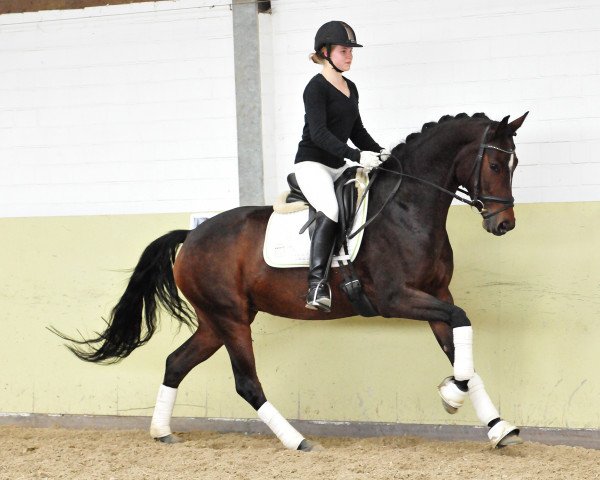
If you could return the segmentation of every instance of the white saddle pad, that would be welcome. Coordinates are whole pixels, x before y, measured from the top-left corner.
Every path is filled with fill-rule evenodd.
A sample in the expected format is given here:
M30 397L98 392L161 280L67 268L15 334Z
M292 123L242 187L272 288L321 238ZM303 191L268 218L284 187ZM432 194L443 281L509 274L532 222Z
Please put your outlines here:
M298 233L308 220L308 207L302 210L289 213L272 213L267 226L263 251L264 260L269 266L277 268L309 267L310 240L308 229L301 234ZM355 259L359 251L364 231L364 229L349 241L348 248L350 262ZM356 216L352 232L361 227L366 220L368 201L368 194L362 203ZM332 267L339 267L338 259L348 259L341 250L333 259Z

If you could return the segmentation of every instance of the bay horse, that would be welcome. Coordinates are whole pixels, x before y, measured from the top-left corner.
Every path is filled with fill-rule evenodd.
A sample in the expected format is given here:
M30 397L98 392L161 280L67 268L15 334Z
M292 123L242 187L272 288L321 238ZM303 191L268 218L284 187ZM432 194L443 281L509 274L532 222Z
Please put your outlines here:
M490 120L485 114L445 116L438 121L425 124L421 132L409 135L405 142L395 147L371 188L368 214L381 213L364 232L363 243L354 264L366 295L381 317L427 320L439 344L453 366L453 374L437 387L445 409L453 414L469 396L480 421L489 427L488 436L495 447L520 443L519 429L500 417L473 365L471 324L464 310L454 305L449 285L453 272L453 255L445 224L453 196L461 185L482 215L485 230L495 235L503 235L515 227L512 191L512 176L517 164L513 139L528 113L508 124L508 116L499 122ZM305 309L304 301L307 273L305 268L278 269L266 265L262 254L266 225L274 209L270 206L245 206L226 211L209 219L193 230L175 230L153 241L142 254L123 295L112 311L105 331L90 339L73 339L52 328L53 332L72 343L68 348L80 358L88 362L115 363L150 340L157 326L156 310L159 303L181 323L196 327L195 333L168 357L151 424L151 436L166 443L178 441L169 426L178 387L188 373L224 345L230 357L237 393L247 401L288 449L311 450L315 446L295 430L266 398L257 375L251 337L251 325L258 311L292 319L323 320L353 316L356 312L338 287L342 279L337 269L332 269L331 281L334 304L330 313ZM178 295L178 287L192 308Z

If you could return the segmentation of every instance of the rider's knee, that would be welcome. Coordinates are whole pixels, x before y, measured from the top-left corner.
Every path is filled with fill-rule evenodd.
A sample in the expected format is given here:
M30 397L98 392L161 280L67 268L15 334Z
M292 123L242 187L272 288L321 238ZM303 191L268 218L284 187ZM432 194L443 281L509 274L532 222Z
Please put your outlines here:
M339 208L337 204L337 203L333 204L327 205L322 209L322 213L331 220L337 223L338 222Z

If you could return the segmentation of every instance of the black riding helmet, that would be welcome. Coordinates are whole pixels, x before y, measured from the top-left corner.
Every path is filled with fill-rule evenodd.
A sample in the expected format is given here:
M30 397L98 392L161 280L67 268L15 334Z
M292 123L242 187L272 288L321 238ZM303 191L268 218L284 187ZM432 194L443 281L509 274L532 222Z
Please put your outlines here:
M321 58L325 58L336 71L341 73L342 71L334 65L330 58L332 45L340 45L350 47L363 47L356 42L356 37L353 29L347 24L341 21L331 21L321 26L316 33L314 46L316 54ZM326 58L321 51L322 47L326 47L327 53Z

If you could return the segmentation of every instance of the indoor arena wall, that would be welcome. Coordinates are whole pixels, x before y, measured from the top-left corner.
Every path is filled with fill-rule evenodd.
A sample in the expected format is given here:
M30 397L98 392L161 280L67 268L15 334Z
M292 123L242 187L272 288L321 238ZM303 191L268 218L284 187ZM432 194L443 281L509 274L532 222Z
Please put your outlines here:
M88 365L74 358L45 327L89 335L98 330L125 288L129 270L149 242L171 229L188 228L191 212L219 212L238 205L235 93L231 8L223 1L182 0L0 16L0 226L2 233L0 292L1 338L0 412L8 414L151 415L166 356L190 335L163 315L161 332L120 364L111 366ZM368 1L324 1L274 0L271 15L260 15L265 197L269 204L282 189L292 164L303 121L302 89L319 68L308 61L316 27L331 19L343 19L354 27L361 44L348 77L358 83L363 121L376 140L387 147L445 114L484 112L494 119L531 112L516 140L519 163L515 179L517 229L498 239L482 230L480 217L465 206L452 206L448 227L455 254L454 299L469 314L475 330L475 364L502 416L519 425L567 428L599 428L597 371L599 262L600 172L599 86L600 62L597 2L579 0L518 2ZM452 418L442 410L435 386L452 370L425 323L398 319L348 319L331 322L302 322L260 314L254 324L253 336L259 374L269 400L288 418L306 420L476 425L478 420L470 406ZM254 411L236 394L227 352L220 351L183 381L174 414L181 417L256 418Z

